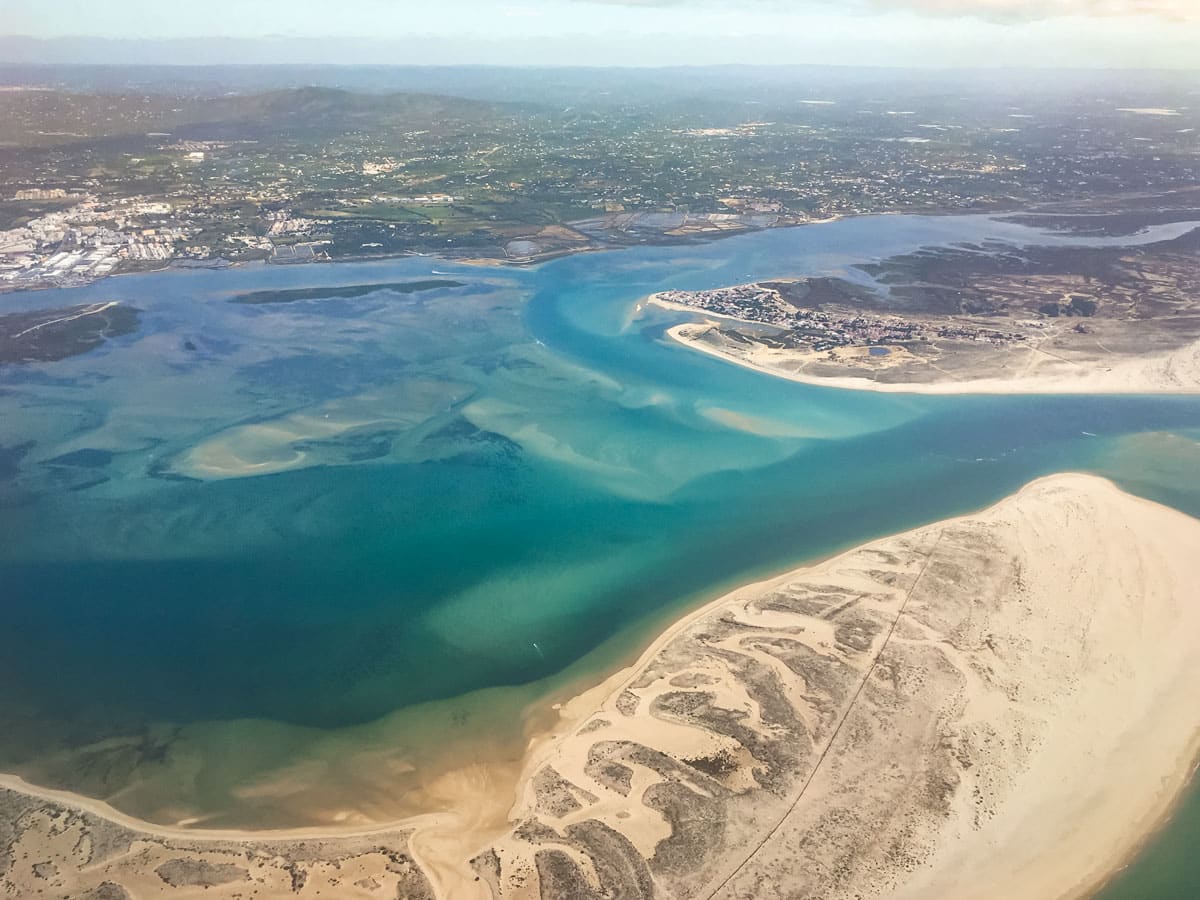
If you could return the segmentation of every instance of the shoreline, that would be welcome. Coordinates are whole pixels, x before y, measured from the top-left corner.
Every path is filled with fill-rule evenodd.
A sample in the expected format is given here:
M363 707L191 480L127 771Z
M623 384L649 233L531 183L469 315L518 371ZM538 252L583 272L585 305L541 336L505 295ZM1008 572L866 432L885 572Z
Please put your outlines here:
M396 260L425 258L441 264L488 268L534 269L545 263L577 255L621 250L641 246L657 246L668 247L710 242L740 235L832 223L845 218L879 215L904 215L895 211L841 215L799 222L790 222L758 228L745 228L729 232L703 232L685 237L665 236L669 239L564 248L529 257L487 256L467 255L455 256L412 250L392 253L349 255L300 262L294 261L274 262L270 257L245 260L232 260L225 257L203 260L186 257L171 258L159 265L115 272L69 285L42 284L14 287L0 282L0 296L30 294L51 290L68 290L96 285L110 279L175 271L192 271L238 269L259 265L263 267L300 268L311 266L381 262ZM936 215L940 213L913 212L909 215ZM1001 210L994 215L1007 215L1014 212ZM941 215L965 215L960 212L946 212ZM964 213L974 215L992 213Z
M664 627L631 665L621 665L553 707L558 716L552 725L531 735L519 768L516 796L503 797L504 785L488 780L487 773L476 771L452 772L446 786L450 796L478 797L481 788L491 795L471 809L452 808L368 827L251 830L239 829L217 830L158 826L121 813L103 801L64 791L40 788L12 775L0 775L0 788L88 813L145 838L203 847L225 843L246 844L301 839L339 841L405 832L406 847L434 884L435 897L490 896L475 876L484 871L477 862L474 872L464 864L465 855L494 842L504 845L506 859L521 858L520 838L505 833L513 823L546 816L545 771L547 767L567 781L578 780L583 768L572 742L595 743L588 735L605 732L594 724L600 718L610 725L622 716L622 699L645 688L645 673L691 634L731 611L750 608L764 597L787 591L797 578L828 577L865 553L906 541L929 542L928 534L942 534L1001 515L1021 502L1032 503L1048 491L1073 490L1082 498L1114 503L1143 516L1189 521L1200 532L1200 523L1164 506L1120 492L1112 483L1092 476L1054 475L1031 482L1016 494L982 511L948 519L888 538L872 540L831 557L739 586L684 613ZM1138 814L1135 828L1126 821L1124 847L1118 859L1091 859L1092 867L1074 878L1074 887L1053 896L1077 898L1092 897L1131 863L1169 822L1185 798L1200 763L1200 721L1190 728L1186 765L1178 765L1160 779L1156 798ZM648 741L658 728L664 741L676 740L671 729L636 714L626 730ZM605 813L618 800L603 800L593 812L611 824L617 821ZM772 613L760 627L779 627L778 614ZM501 889L496 896L536 896ZM731 683L721 682L718 693L738 689ZM649 841L656 825L638 839ZM577 820L576 813L567 813L564 822ZM728 883L741 869L735 869L722 884ZM909 576L925 577L908 566ZM552 793L561 798L563 789L557 785ZM1128 752L1120 745L1114 745L1114 753ZM978 897L997 896L985 889Z
M1200 789L1200 735L1198 735L1193 750L1191 763L1172 784L1168 790L1173 794L1171 801L1142 833L1142 837L1120 861L1111 866L1107 872L1089 885L1084 885L1074 894L1063 898L1063 900L1093 900L1102 896L1105 891L1132 866L1136 863L1170 825L1179 812L1188 802L1192 793Z
M1036 480L1023 488L1016 494L981 512L951 519L888 539L870 542L855 550L836 556L824 563L807 567L764 581L746 585L682 618L661 634L634 668L642 669L658 654L663 654L671 644L685 636L691 628L709 617L709 621L703 623L711 629L714 615L725 611L720 621L728 621L731 610L738 609L741 602L777 592L798 576L831 572L851 558L878 545L894 546L897 542L936 530L941 534L974 523L1007 514L1010 509L1022 503L1035 503L1041 494L1068 489L1078 489L1081 496L1088 494L1105 502L1118 498L1117 504L1146 516L1167 516L1187 525L1191 531L1200 532L1200 522L1155 503L1120 492L1112 483L1092 476L1056 475ZM1177 756L1167 775L1156 781L1142 783L1143 789L1151 782L1154 799L1142 813L1137 813L1136 825L1122 830L1120 835L1107 834L1106 840L1116 840L1119 846L1111 848L1118 854L1106 859L1091 846L1083 846L1081 856L1068 862L1077 863L1074 867L1068 864L1065 871L1056 869L1057 859L1046 860L1047 853L1042 853L1037 862L1049 871L1042 876L1053 890L1027 892L1022 895L1068 898L1095 896L1108 882L1131 863L1169 822L1181 803L1186 800L1188 787L1195 775L1200 755L1200 721L1187 726L1188 735L1185 749ZM948 893L944 876L953 876L954 872L969 873L977 871L974 865L957 866L947 870L931 864L934 883L926 885L893 884L892 889L899 888L895 896L908 898L943 896L991 898L1002 895L991 889L978 890L960 882L952 884L953 890ZM599 725L593 720L578 726L571 737L597 732L602 738L610 721L621 716L620 701L611 697L604 709L603 723ZM714 879L719 882L715 893L701 892L701 896L728 896L721 892L741 870L741 865L721 880L720 873ZM571 769L565 753L560 753L555 759L559 771L568 779L578 771L578 767ZM504 844L508 865L512 865L513 841ZM534 896L521 891L509 892L501 891L498 896ZM539 809L535 803L531 811L527 790L525 814L536 813ZM642 717L637 719L643 734L650 727ZM1020 806L1020 801L1030 801L1030 796L1018 796L1013 804ZM623 691L628 691L635 678L625 679ZM699 889L705 882L688 882L690 889ZM993 853L993 845L973 848ZM1081 822L1068 823L1064 827L1072 829ZM527 867L521 877L527 877L531 867ZM1186 704L1186 697L1180 697L1180 705ZM577 763L580 752L577 748L575 755ZM741 613L734 613L732 618L739 618ZM1138 733L1138 728L1132 728L1130 733ZM1057 849L1052 842L1046 847ZM814 896L835 896L818 893ZM944 878L942 883L936 882L939 877ZM1002 881L997 880L991 883L999 885ZM589 781L587 790L593 789ZM809 896L799 892L796 896ZM642 712L632 714L641 717ZM686 889L683 895L691 895Z
M824 225L857 218L910 216L948 218L958 216L1001 217L1026 214L1035 215L1035 208L1018 205L976 210L886 210L871 212L840 213L822 218L730 231L703 232L685 237L671 236L667 239L561 249L530 258L451 256L432 252L410 251L372 255L348 255L302 263L290 262L274 263L270 259L228 260L223 264L210 260L170 259L164 265L129 271L120 271L78 284L10 287L0 283L0 296L38 293L49 290L67 290L91 286L115 278L177 271L238 269L255 266L288 268L378 262L423 258L442 264L487 268L534 269L543 264L578 255L616 251L640 247L665 247L703 244L751 234Z
M1200 776L1200 717L1198 717L1190 741L1179 757L1180 764L1160 784L1162 799L1141 821L1128 829L1136 835L1120 857L1112 860L1099 862L1096 867L1079 879L1076 888L1063 896L1062 900L1090 900L1097 897L1122 873L1137 861L1171 823L1180 810L1189 800L1192 789L1198 787L1197 780ZM1126 494L1110 480L1088 475L1132 500L1137 505L1146 510L1165 510L1192 522L1197 521L1169 507L1135 495ZM1022 492L1040 483L1045 483L1064 476L1050 475L1036 480L1023 488Z
M0 296L12 294L32 294L47 290L66 290L91 286L113 278L180 270L216 270L247 267L254 265L292 267L319 264L364 263L413 258L427 258L447 264L458 264L482 268L530 269L555 260L581 254L603 252L641 246L676 246L719 241L726 238L760 232L828 224L844 220L876 217L912 216L945 218L959 216L984 216L1002 220L1016 216L1102 216L1110 213L1082 213L1068 214L1054 211L1055 203L1042 201L1029 204L1001 204L984 209L950 210L938 208L933 209L887 210L838 213L821 218L794 221L758 228L747 228L730 231L714 231L667 239L561 249L526 258L465 256L450 256L413 250L371 255L348 255L307 262L272 262L270 258L231 260L225 257L204 260L182 257L166 260L163 265L110 273L98 278L71 285L45 285L13 287L0 283ZM1136 234L1137 230L1104 235L1110 237L1126 237ZM1161 196L1198 189L1179 188Z
M1122 359L1112 367L1091 369L1080 366L1074 375L1021 375L1011 378L990 377L962 380L918 382L884 382L859 376L815 376L726 352L699 339L715 326L712 321L705 323L679 323L666 329L665 337L681 346L733 365L785 380L816 387L884 393L928 395L1007 395L1124 394L1137 395L1166 394L1189 395L1200 394L1200 341L1163 354ZM702 310L670 304L710 319L731 317L713 316ZM785 362L788 351L767 351L764 355L773 353ZM648 301L660 306L668 305L660 301Z

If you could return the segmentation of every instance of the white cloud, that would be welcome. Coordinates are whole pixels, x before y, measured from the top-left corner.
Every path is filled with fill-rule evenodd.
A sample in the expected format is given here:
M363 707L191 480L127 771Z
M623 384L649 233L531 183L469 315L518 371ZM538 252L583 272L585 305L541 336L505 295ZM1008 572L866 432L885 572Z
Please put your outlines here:
M985 19L996 21L1029 21L1068 17L1099 18L1124 17L1146 17L1179 21L1200 21L1200 0L801 0L797 3L783 0L749 0L752 4L764 9L795 10L798 6L812 10L821 9L832 12L907 11L943 16ZM735 5L723 0L582 0L586 2L633 7L686 7L710 9ZM742 6L748 0L738 0L737 6Z
M1071 16L1088 18L1099 17L1152 17L1186 21L1200 20L1200 4L1195 0L870 0L876 8L911 10L937 14L1023 21Z

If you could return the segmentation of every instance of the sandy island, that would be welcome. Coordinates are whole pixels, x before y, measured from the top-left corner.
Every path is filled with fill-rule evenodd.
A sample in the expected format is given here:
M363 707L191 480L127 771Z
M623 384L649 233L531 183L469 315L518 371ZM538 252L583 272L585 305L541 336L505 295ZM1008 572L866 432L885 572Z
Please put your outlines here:
M0 778L0 894L100 900L316 896L390 898L798 898L1069 898L1086 895L1122 864L1164 817L1190 775L1200 739L1193 689L1200 675L1199 521L1082 474L1043 478L987 510L869 543L833 559L741 588L689 615L664 632L633 666L563 706L559 727L532 741L517 786L474 769L446 779L445 813L351 834L208 832L158 828L128 820L102 804Z
M771 347L742 335L733 339L713 321L681 323L666 330L669 338L685 346L733 364L799 383L835 388L893 393L938 394L1111 394L1200 393L1200 340L1171 351L1140 356L1125 355L1109 358L1099 355L1072 358L1033 346L1004 351L992 351L974 371L949 372L914 356L904 346L888 346L886 356L868 356L869 347L840 348L833 353ZM871 373L851 375L829 374L838 369ZM704 313L706 319L740 321ZM670 303L669 308L698 311ZM667 308L666 303L650 301ZM921 380L910 377L920 373Z

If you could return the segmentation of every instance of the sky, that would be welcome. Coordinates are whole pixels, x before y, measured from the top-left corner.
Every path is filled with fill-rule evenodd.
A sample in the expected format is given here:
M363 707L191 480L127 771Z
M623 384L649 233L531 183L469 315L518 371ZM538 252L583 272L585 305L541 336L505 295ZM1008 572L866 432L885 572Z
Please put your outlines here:
M1200 69L1200 0L432 0L206 0L189 3L149 0L0 0L0 35L48 39L70 37L195 42L197 38L223 38L250 62L361 62L640 65L695 63L821 63L948 66L1045 66ZM92 55L118 54L122 51L96 41Z

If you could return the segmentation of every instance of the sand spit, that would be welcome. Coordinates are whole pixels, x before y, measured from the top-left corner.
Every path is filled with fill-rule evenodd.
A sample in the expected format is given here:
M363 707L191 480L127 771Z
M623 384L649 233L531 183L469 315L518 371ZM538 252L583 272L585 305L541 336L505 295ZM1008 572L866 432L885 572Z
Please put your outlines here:
M487 812L513 802L501 784L457 776L445 785L448 814L474 791L479 815L421 817L380 831L324 837L312 834L196 834L147 827L107 813L101 804L34 790L10 778L0 781L0 895L115 899L321 896L411 898L752 898L1063 899L1086 894L1128 857L1167 811L1186 780L1200 739L1193 689L1200 674L1199 520L1122 493L1108 481L1080 474L1043 478L988 510L873 542L824 563L739 589L674 624L632 667L566 705L557 733L532 743L509 815Z
M820 374L813 370L828 365L828 354L770 347L749 339L733 340L711 323L685 323L669 328L666 335L687 347L740 366L801 383L835 388L895 393L930 394L1119 394L1200 393L1200 340L1171 351L1135 356L1083 356L1073 359L1027 346L1004 353L1005 360L986 359L977 374L966 372L951 373L929 366L914 366L918 361L902 347L891 347L889 356L868 360L862 347L842 352L858 354L854 359L839 357L839 365L862 366L870 362L874 377ZM922 380L897 379L888 370L903 366L921 373ZM983 374L1002 367L1004 375Z

